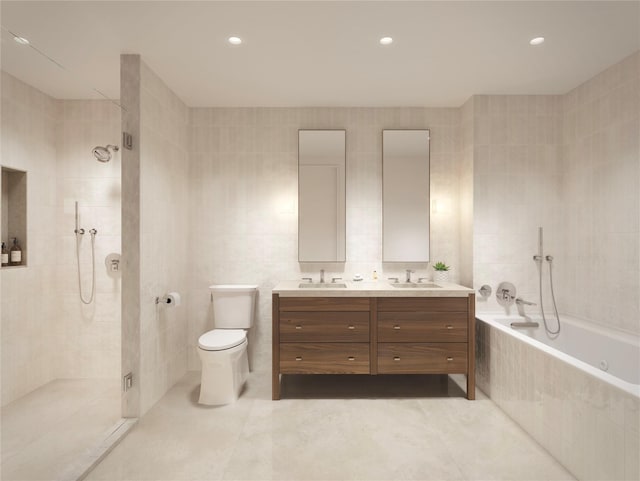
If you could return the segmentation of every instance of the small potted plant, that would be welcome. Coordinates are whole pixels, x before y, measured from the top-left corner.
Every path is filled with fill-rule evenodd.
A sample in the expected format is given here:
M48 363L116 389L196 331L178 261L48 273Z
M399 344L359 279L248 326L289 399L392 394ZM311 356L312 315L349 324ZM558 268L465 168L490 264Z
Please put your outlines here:
M433 265L435 271L434 276L434 282L449 282L449 274L450 266L448 266L444 263L439 261Z

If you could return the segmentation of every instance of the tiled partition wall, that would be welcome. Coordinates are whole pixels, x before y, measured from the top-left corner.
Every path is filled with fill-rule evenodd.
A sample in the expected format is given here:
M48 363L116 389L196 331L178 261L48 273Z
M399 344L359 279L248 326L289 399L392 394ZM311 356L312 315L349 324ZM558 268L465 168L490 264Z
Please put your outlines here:
M188 208L189 170L187 145L188 109L184 104L137 55L123 55L122 60L122 72L123 128L134 136L134 150L123 155L123 251L126 258L126 268L123 281L123 346L125 367L133 370L137 387L125 397L123 413L127 416L141 416L186 372L187 364L186 340L187 328L186 306L169 308L156 304L155 299L173 290L186 295L188 259L192 252L189 242Z
M59 377L120 378L120 348L121 320L120 279L108 276L104 261L107 253L121 253L120 232L120 153L115 153L109 163L98 162L90 151L97 145L120 144L120 108L114 103L104 100L57 100L57 167L56 248L58 302L55 327L63 349L58 349L61 363ZM81 238L80 255L84 299L89 299L91 290L91 247L89 231L92 227L98 230L95 242L96 290L94 302L88 306L81 303L78 290L74 209L75 200L79 202L80 224L87 233Z
M56 183L51 181L56 177L56 107L55 100L2 71L2 147L0 163L4 166L27 171L27 205L28 267L2 268L2 343L1 347L2 379L2 406L57 377L58 351L55 341L56 291L52 286L56 286ZM5 233L2 233L2 240L7 241Z
M640 336L640 158L640 52L637 52L563 96L563 113L564 117L561 196L564 225L563 249L557 259L560 278L558 296L563 312L635 334Z
M191 109L190 170L190 222L192 235L188 242L190 258L189 315L189 369L200 370L196 349L198 337L213 326L208 285L215 283L254 283L260 286L259 309L252 354L254 369L263 372L270 370L271 290L278 281L311 275L317 280L320 268L326 269L328 278L335 274L351 279L356 272L370 280L375 268L381 278L404 273L404 268L415 268L418 275L432 274L425 264L381 264L381 205L382 129L431 128L431 194L444 209L431 218L431 252L433 260L442 260L454 266L453 279L459 279L458 208L459 110L442 108L265 108ZM342 129L346 129L347 159L346 189L347 221L347 262L343 264L300 264L297 260L297 143L298 129Z
M477 311L502 309L496 302L495 292L500 282L508 281L516 285L517 295L529 301L538 302L538 269L532 258L538 248L538 227L543 226L545 252L558 256L560 243L563 233L563 221L560 212L560 141L562 137L562 98L558 96L473 96L473 282L476 289L487 283L494 291L488 301L478 297ZM550 299L546 290L545 298Z

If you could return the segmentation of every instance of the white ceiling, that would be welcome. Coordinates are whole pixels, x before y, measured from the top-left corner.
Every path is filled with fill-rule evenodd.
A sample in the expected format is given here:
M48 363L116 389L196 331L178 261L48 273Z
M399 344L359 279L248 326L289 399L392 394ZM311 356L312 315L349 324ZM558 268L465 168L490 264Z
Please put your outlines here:
M381 1L369 2L290 1L286 2L146 1L3 1L1 6L2 40L2 69L56 98L92 98L96 88L112 98L119 98L119 54L136 52L190 106L459 106L472 94L562 94L640 48L640 1L422 2ZM64 71L30 48L15 44L9 31L29 39L33 46L64 66ZM224 40L231 35L241 36L245 42L241 47L230 47ZM531 47L528 40L541 34L548 40L540 47ZM386 34L395 38L392 46L382 47L377 41Z

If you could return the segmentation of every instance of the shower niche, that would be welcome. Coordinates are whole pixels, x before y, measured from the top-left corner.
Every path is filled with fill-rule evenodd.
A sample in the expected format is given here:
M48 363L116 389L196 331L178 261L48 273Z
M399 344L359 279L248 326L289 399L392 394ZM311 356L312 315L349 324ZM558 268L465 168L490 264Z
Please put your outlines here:
M6 247L7 251L11 250L13 243L13 239L17 239L17 242L21 250L20 262L11 262L11 253L9 252L9 265L3 265L2 268L22 267L27 266L27 172L2 166L1 171L1 197L2 201L1 220L1 238Z

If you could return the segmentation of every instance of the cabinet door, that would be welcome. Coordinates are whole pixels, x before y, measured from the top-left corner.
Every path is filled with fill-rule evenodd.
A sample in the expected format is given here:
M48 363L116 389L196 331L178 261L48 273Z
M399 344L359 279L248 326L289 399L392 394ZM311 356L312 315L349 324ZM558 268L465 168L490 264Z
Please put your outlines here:
M280 372L284 374L366 374L370 373L369 358L369 343L280 343Z
M408 374L467 373L467 343L378 343L378 373L383 374Z
M280 342L369 342L369 312L282 312L280 316Z
M467 342L468 321L466 312L379 312L378 317L378 342Z

